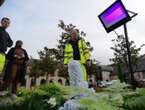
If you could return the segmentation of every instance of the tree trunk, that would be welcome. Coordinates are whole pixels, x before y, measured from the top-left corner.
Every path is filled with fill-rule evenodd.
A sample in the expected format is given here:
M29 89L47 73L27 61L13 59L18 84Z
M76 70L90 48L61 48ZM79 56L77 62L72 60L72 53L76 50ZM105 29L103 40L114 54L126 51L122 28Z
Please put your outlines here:
M124 77L122 73L122 71L121 64L119 62L117 65L118 74L120 81L120 82L124 82Z

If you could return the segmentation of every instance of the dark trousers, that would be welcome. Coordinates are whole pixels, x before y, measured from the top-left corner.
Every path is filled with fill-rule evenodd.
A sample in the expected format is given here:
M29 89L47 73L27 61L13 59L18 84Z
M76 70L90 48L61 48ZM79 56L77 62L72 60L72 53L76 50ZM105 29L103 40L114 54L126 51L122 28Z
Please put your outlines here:
M10 71L9 71L7 79L5 79L3 84L3 88L6 89L12 85L12 93L16 93L17 92L17 88L18 84L20 81L21 70L22 66L18 64L12 64L10 67Z

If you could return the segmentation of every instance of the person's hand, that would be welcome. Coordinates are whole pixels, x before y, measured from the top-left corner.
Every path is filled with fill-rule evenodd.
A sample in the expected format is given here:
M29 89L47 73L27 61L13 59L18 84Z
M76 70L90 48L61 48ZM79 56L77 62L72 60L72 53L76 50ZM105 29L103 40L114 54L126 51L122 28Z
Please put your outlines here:
M64 68L68 68L68 65L64 65Z
M17 59L18 59L22 58L18 55L15 55L13 56Z
M90 67L91 65L91 61L89 60L87 60L86 65Z
M15 58L17 58L17 55L14 55Z
M16 58L20 59L23 57L19 56Z
M25 61L25 65L28 66L28 61Z

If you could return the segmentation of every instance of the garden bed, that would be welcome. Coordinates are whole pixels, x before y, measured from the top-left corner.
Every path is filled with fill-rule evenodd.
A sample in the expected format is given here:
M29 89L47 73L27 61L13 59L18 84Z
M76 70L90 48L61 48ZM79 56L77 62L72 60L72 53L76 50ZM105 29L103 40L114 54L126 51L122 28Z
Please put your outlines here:
M94 93L91 90L79 88L74 88L66 86L63 86L56 83L51 84L47 85L43 85L38 87L32 88L31 90L23 89L19 90L18 95L18 97L10 103L2 105L0 105L0 110L57 110L61 107L62 109L64 106L65 102L71 101L78 105L78 110L145 110L145 103L144 105L145 99L145 89L138 89L135 91L129 90L131 89L126 88L126 85L118 82L116 82L116 83L109 87L104 89L101 89L101 91ZM4 99L0 99L0 101L5 99L3 98Z

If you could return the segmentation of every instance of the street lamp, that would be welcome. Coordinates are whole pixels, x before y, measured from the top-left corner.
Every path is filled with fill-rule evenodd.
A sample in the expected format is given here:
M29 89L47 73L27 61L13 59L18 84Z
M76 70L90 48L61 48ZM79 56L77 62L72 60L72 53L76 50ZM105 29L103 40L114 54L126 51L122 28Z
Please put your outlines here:
M126 23L132 20L132 18L136 16L138 14L136 13L135 13L129 10L126 10L126 9L121 1L122 0L118 0L116 1L109 7L98 16L106 31L108 33L123 25L124 27L124 31L126 42L127 49L128 59L129 70L131 77L131 83L134 89L135 84L134 86L134 84L135 80L134 82L133 68L132 70L131 56L130 47L128 37L127 27ZM134 15L130 17L129 13L133 14Z

